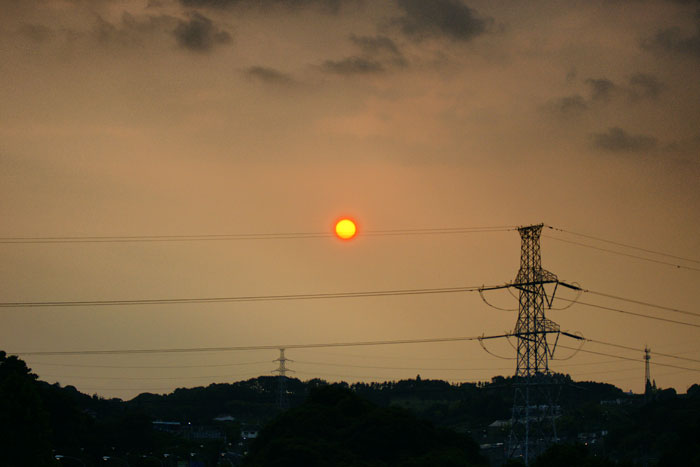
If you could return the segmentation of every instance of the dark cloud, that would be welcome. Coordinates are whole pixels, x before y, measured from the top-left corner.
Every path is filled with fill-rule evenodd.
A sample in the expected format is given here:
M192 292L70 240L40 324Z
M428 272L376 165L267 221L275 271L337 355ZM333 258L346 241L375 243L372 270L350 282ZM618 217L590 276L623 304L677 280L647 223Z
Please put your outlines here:
M591 102L603 102L607 103L616 98L627 96L632 101L645 98L657 98L664 88L664 85L653 75L639 72L634 74L629 78L628 83L619 85L608 79L588 79L584 82L590 87L591 95Z
M689 35L683 34L680 28L670 28L657 31L655 36L643 42L643 47L652 50L660 50L675 53L684 54L700 58L700 9L695 14L695 23L696 30L694 34Z
M156 34L167 34L176 23L176 18L165 15L151 15L137 16L124 12L119 22L112 23L98 16L95 24L91 32L91 36L99 42L105 45L118 45L130 47L140 47L146 45Z
M595 101L609 101L618 90L617 86L611 81L607 79L604 78L600 79L588 79L584 82L591 87L591 99Z
M394 41L388 37L380 35L374 36L361 36L351 35L350 39L363 53L364 57L369 58L370 57L375 60L383 62L387 66L393 66L402 67L407 65L407 61Z
M217 28L210 19L198 13L195 12L190 14L188 21L181 20L173 32L177 42L182 47L197 52L207 52L217 45L229 43L232 39L229 33Z
M396 23L400 26L402 32L413 39L420 40L430 37L446 37L454 40L465 41L470 40L486 31L487 21L478 17L475 11L458 0L398 0L398 5L405 15L396 19Z
M253 66L244 71L245 75L252 79L268 84L287 85L294 84L294 80L290 75L271 68L259 66Z
M346 75L359 74L365 74L385 72L393 68L399 68L407 66L407 62L395 42L389 38L381 35L373 36L363 36L351 35L349 40L360 49L360 54L352 56L339 60L327 60L322 64L321 69L327 72Z
M363 74L368 74L377 73L385 71L385 67L378 61L369 58L357 56L353 56L337 61L331 60L327 60L322 64L321 69L327 72L344 75Z
M657 98L664 88L664 86L654 75L642 73L636 73L629 78L629 93L632 98Z
M340 10L341 4L347 2L347 0L179 0L182 5L189 8L200 8L198 7L225 9L239 6L244 7L252 7L264 9L275 7L283 7L291 10L295 10L310 7L315 7L325 12L336 13Z
M590 88L590 99L586 99L578 94L563 97L551 100L544 108L561 116L570 117L576 116L595 108L626 97L628 102L632 103L641 99L652 99L658 97L665 87L663 83L659 81L657 77L651 74L637 72L630 77L627 84L619 85L606 78L584 80L585 84Z
M377 36L358 36L353 34L349 37L351 41L362 49L365 53L372 54L387 52L387 53L395 55L400 55L400 52L394 41L387 37L379 35Z
M550 102L549 108L556 113L568 116L576 116L586 111L589 107L584 98L579 95L573 95L556 99Z
M649 151L657 146L657 139L651 136L641 135L631 135L624 130L618 127L611 127L604 133L596 133L591 135L593 144L597 148L611 152L622 153L628 153Z

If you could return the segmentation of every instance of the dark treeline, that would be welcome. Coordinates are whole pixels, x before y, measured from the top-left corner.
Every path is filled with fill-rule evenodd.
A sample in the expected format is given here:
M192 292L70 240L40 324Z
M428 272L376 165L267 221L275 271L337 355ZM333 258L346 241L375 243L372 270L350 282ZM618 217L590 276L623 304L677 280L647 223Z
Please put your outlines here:
M131 466L183 465L176 462L185 458L192 466L240 465L282 465L284 460L274 455L286 451L285 459L299 458L299 465L487 465L487 451L478 452L478 446L502 446L506 443L513 396L513 377L494 377L491 382L452 384L437 380L414 379L381 383L333 384L317 379L304 382L290 377L285 381L292 409L282 413L277 408L278 378L260 377L235 383L176 390L166 396L144 393L128 401L85 395L71 386L63 387L39 381L23 361L0 351L1 466L118 465L103 458L128 460ZM677 395L673 389L656 390L646 396L627 394L613 385L591 382L575 382L565 375L557 375L561 410L557 425L562 444L545 453L535 465L578 465L585 466L632 465L700 465L700 386L694 384L686 394ZM158 430L154 420L178 424L179 431ZM261 431L256 441L241 438L241 431ZM191 433L216 433L204 440ZM335 457L337 464L327 464Z

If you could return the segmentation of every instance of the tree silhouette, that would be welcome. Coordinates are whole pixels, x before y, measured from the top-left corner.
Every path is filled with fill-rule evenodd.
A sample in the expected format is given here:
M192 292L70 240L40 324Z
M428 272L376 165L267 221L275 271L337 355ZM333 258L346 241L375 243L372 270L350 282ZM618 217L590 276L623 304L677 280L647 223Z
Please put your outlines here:
M299 407L286 412L262 430L244 463L247 466L361 466L386 467L452 466L486 465L486 461L479 455L476 443L467 436L449 430L435 428L430 422L418 419L409 411L397 407L382 408L362 399L350 390L336 385L313 388L308 400Z
M0 351L0 464L7 467L32 466L40 467L54 464L51 447L51 435L47 414L44 409L37 388L37 376L31 373L25 362L14 356L7 356L5 352Z

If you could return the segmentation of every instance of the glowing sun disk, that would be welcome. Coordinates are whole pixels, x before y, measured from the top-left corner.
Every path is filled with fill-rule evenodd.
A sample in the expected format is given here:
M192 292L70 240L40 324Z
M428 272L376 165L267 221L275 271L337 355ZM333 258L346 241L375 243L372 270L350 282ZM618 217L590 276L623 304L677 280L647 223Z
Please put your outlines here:
M337 236L341 239L346 240L350 240L355 236L357 232L357 228L355 223L352 219L345 218L338 221L335 226L335 232Z

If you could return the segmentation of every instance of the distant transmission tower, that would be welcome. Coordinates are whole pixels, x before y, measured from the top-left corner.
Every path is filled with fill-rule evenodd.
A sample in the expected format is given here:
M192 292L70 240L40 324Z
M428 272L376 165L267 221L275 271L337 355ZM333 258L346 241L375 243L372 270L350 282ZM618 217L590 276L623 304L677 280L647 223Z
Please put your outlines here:
M274 362L279 362L278 368L272 371L278 373L278 408L281 410L287 410L290 405L286 386L287 372L293 372L293 370L286 368L286 362L293 361L285 357L285 348L279 348L280 354L278 359L274 360Z
M503 286L485 288L481 290L492 290L502 288L514 288L519 290L518 319L513 333L517 340L517 359L514 383L514 396L511 423L511 430L508 442L509 457L521 457L526 465L549 445L557 440L555 418L559 412L559 407L555 403L555 391L558 395L557 381L549 368L549 359L552 358L561 332L559 326L545 316L545 309L551 309L555 294L559 285L579 291L579 287L559 281L556 275L542 268L541 261L540 239L543 223L519 228L521 243L520 267L514 282ZM547 342L548 334L556 334L556 340L552 346ZM549 295L544 287L549 284L552 290ZM581 339L569 333L562 333L570 337Z
M651 380L650 369L650 360L651 358L650 353L650 349L645 345L644 353L645 352L644 358L645 362L645 382L644 389L645 398L647 398L651 395L653 387Z

